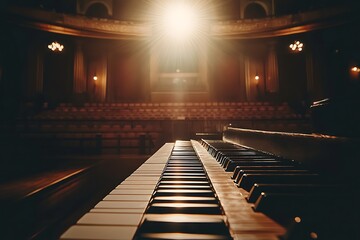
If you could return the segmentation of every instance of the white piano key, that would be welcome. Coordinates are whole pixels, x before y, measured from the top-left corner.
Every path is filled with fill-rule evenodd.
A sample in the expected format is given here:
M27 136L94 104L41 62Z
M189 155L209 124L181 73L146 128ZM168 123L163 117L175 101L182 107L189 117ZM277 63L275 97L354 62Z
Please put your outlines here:
M118 213L87 213L77 222L78 224L89 225L118 225L133 226L137 226L142 218L142 214L138 214Z
M137 185L142 184L147 185L151 185L156 186L157 182L153 181L149 182L151 181L146 182L142 182L136 181L125 180L122 184L124 184L131 185L129 184Z
M129 181L133 181L150 182L158 182L160 176L144 176L136 175L133 175L129 176L129 177L125 179Z
M151 197L151 194L145 195L141 195L137 194L139 195L108 195L102 200L113 201L149 201Z
M118 190L126 190L124 189L131 190L154 190L154 187L157 185L148 185L142 184L138 185L132 184L122 184L118 185L115 189Z
M141 165L138 169L139 170L148 170L152 171L154 170L158 170L162 171L164 168L165 164L145 164Z
M148 204L148 202L134 202L116 201L101 201L94 207L97 208L132 208L145 209Z
M110 195L152 195L153 191L154 187L155 189L155 184L153 187L153 189L145 190L133 189L135 190L125 189L116 189L110 192Z
M132 239L136 231L137 227L133 226L91 226L79 225L75 225L69 229L62 235L60 239L83 240L121 240L127 240Z
M99 213L139 213L143 214L143 213L145 209L140 209L132 208L128 209L120 208L94 208L90 210L90 212Z

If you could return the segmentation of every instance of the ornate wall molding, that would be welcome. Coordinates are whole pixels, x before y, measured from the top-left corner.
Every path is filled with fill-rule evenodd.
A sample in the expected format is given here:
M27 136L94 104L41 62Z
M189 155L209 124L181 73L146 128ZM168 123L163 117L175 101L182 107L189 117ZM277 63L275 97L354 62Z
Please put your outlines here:
M310 12L296 14L270 18L249 20L247 19L235 21L219 22L212 24L210 31L210 35L217 38L234 38L238 39L247 38L259 38L272 37L300 33L342 24L349 20L349 8L330 8L332 9L327 9Z
M35 9L29 9L16 7L12 7L7 9L7 20L18 25L56 33L86 37L116 39L138 39L151 37L153 33L152 27L149 23L120 21L108 19L103 19L89 18L82 16L56 13ZM338 25L350 21L354 14L350 14L352 9L338 7L290 15L262 19L230 21L223 22L219 21L215 21L210 24L209 35L214 38L231 39L262 38L295 34Z
M16 7L8 8L8 20L22 26L33 28L45 31L58 33L62 34L80 36L84 37L103 38L117 39L140 38L149 37L151 34L151 27L144 23L138 23L105 19L88 18L83 16L75 15L63 14L34 9L29 9Z

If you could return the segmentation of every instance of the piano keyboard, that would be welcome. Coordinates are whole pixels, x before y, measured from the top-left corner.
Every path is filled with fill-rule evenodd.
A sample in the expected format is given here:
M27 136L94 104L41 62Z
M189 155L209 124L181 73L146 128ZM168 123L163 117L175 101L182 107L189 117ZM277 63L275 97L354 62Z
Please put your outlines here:
M62 235L60 239L190 239L236 239L257 240L261 239L274 240L285 233L285 229L262 213L254 211L246 200L247 192L235 185L231 178L232 173L224 170L198 141L178 141L174 144L166 144L107 196Z
M263 213L280 223L288 229L281 239L285 240L324 239L328 240L347 239L360 239L360 235L357 229L359 208L352 188L352 184L348 182L341 182L340 176L308 169L300 163L227 142L216 140L201 140L204 147L225 171L230 173L234 183L245 197L248 203L252 203L254 211ZM219 197L221 202L229 202L223 200ZM231 220L229 219L231 229Z

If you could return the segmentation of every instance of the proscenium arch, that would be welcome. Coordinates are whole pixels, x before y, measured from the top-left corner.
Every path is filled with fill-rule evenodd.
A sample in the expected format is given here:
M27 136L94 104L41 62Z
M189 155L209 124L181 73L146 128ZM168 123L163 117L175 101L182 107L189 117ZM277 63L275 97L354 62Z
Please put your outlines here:
M84 14L87 15L88 15L89 10L93 9L95 6L95 8L98 7L102 8L104 10L105 8L107 16L112 16L112 7L107 1L103 1L95 0L93 1L88 1L84 7Z
M245 0L241 5L240 14L240 18L243 19L245 18L245 13L248 8L249 4L251 6L261 7L265 12L265 17L273 15L273 8L272 3L271 1L261 0L249 1L251 0Z
M246 6L244 10L244 19L256 19L263 18L267 17L267 13L265 8L261 5L258 3L251 3L247 5Z

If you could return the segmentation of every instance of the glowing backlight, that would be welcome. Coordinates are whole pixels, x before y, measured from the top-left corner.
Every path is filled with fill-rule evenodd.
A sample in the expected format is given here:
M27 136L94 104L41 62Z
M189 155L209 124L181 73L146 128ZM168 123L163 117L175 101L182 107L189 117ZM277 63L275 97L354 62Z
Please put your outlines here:
M180 41L187 40L193 36L199 29L200 25L200 21L198 17L198 14L194 6L187 4L183 2L174 2L167 5L163 10L161 21L161 27L164 35L175 41Z

